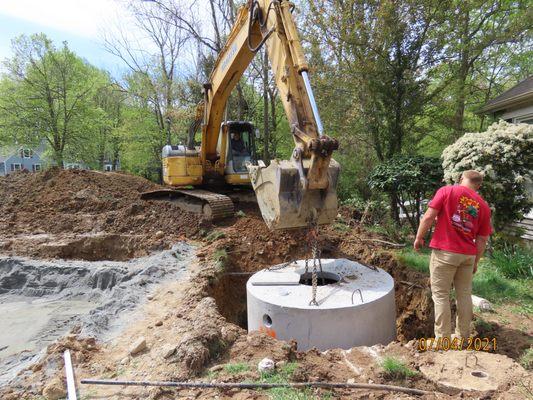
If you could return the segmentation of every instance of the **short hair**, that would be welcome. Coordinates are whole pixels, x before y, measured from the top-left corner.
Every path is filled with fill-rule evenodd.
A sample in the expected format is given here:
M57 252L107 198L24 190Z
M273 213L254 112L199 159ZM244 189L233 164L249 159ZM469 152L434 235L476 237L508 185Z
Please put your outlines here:
M463 172L462 173L461 177L466 179L475 184L476 184L480 185L483 181L484 177L483 174L475 170L467 170Z

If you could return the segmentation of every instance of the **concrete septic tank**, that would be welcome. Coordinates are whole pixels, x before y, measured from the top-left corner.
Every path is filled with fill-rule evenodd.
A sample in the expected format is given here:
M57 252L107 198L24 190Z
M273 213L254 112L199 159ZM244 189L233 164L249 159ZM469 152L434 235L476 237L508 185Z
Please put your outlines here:
M373 270L356 262L345 259L321 259L324 276L319 276L316 299L319 305L310 305L312 294L311 278L312 262L310 261L309 272L305 275L305 260L299 260L285 267L276 266L258 272L251 276L247 283L247 299L248 331L262 331L281 340L297 340L299 350L306 350L315 347L321 350L336 348L348 349L355 346L368 346L380 343L385 345L396 338L394 283L393 278L382 269Z

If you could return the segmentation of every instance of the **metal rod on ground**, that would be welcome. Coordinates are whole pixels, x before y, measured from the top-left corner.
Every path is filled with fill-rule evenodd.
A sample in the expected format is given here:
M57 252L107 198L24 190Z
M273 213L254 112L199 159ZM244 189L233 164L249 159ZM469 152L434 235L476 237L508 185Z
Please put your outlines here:
M64 360L66 376L67 386L67 400L77 400L76 390L74 377L74 373L71 360L70 351L65 349L64 356Z
M378 384L351 383L331 382L298 382L276 383L234 383L216 382L212 383L204 382L183 382L161 381L123 381L109 380L87 379L82 379L80 384L107 385L130 386L152 386L165 387L188 388L206 388L229 389L261 389L284 388L304 388L311 387L331 389L339 388L379 390L401 392L411 394L422 395L432 393L427 391L399 386Z

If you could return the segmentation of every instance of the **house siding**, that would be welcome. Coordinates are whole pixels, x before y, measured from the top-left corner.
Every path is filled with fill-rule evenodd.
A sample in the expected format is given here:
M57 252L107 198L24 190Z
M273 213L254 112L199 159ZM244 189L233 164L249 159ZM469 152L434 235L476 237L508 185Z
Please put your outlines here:
M5 160L5 173L6 175L12 172L11 168L12 164L21 164L21 169L25 169L33 173L33 166L36 164L41 164L41 170L44 166L40 156L34 153L32 157L28 158L23 158L18 155L14 155L9 157Z
M1 162L0 163L0 176L4 176L6 175L5 164L3 161Z

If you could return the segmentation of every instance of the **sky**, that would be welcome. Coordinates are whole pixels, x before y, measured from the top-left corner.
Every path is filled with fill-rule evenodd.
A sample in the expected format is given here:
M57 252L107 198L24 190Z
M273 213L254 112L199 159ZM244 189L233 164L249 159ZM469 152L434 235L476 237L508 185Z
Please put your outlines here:
M94 65L107 70L117 77L125 68L123 61L105 51L101 43L101 34L110 26L118 24L133 34L138 30L129 18L124 0L0 0L0 60L11 57L11 39L22 34L44 33L53 40L56 45L60 45L63 41L67 41L70 48L78 55Z

